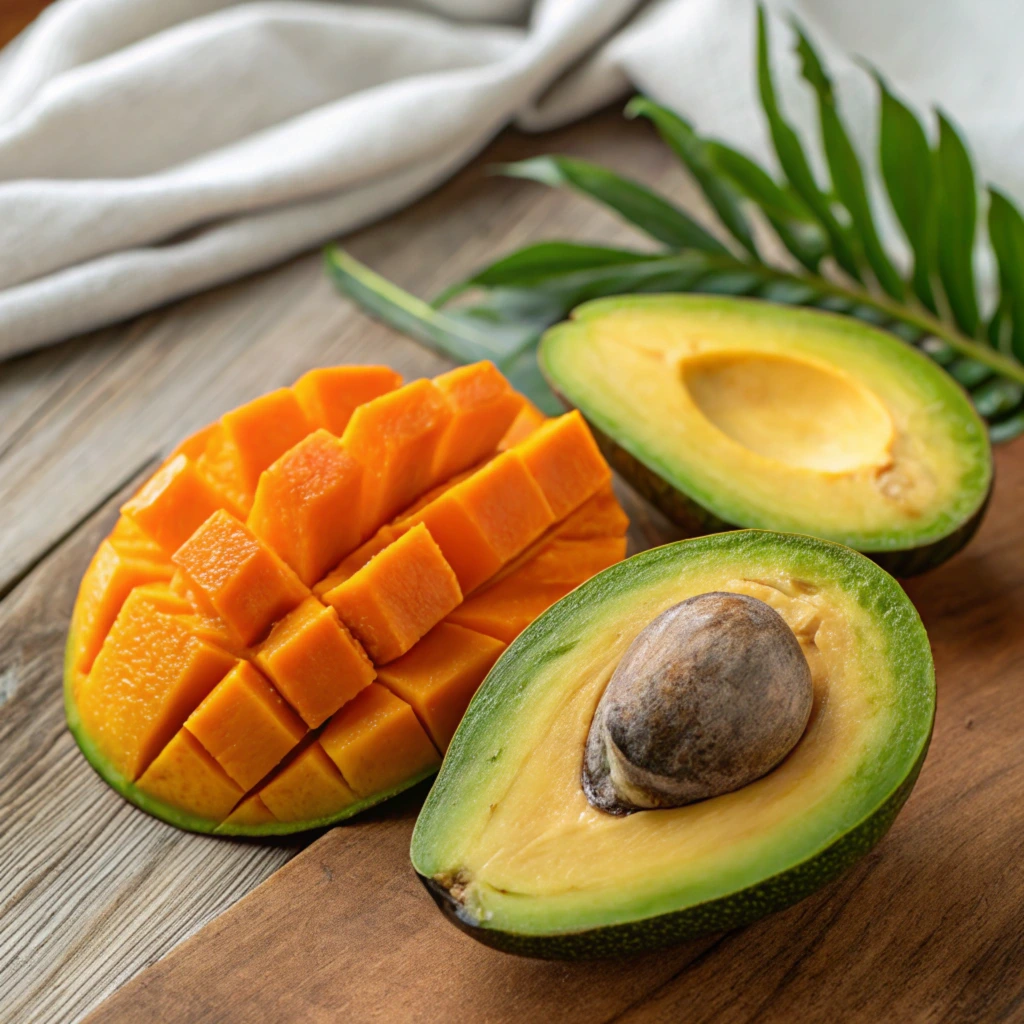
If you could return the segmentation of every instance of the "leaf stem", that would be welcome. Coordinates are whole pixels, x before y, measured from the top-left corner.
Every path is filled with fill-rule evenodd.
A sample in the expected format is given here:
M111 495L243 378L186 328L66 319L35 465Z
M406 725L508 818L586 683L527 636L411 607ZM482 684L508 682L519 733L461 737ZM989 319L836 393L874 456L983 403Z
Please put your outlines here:
M794 274L792 280L810 282L833 294L876 309L893 319L918 329L925 334L941 339L960 355L977 361L987 366L995 372L1024 385L1024 366L989 347L966 337L955 328L939 319L924 309L918 309L861 289L838 285L828 279L809 275L803 278Z
M1024 385L1024 365L987 346L966 337L956 329L928 312L854 286L845 286L818 274L789 272L764 263L754 263L736 259L730 260L709 254L704 257L707 263L719 263L722 269L758 269L775 280L810 286L820 292L877 310L892 320L898 321L942 340L961 356L975 360L1002 376Z

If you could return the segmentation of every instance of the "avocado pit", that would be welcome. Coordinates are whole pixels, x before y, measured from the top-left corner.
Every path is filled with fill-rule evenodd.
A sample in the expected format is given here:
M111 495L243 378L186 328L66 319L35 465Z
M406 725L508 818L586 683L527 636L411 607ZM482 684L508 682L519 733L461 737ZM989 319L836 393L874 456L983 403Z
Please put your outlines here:
M618 816L639 810L681 806L736 790L768 773L791 751L807 727L813 700L811 672L798 640L783 618L764 601L744 595L714 591L693 597L666 610L641 631L623 656L597 706L585 747L581 784L591 806Z

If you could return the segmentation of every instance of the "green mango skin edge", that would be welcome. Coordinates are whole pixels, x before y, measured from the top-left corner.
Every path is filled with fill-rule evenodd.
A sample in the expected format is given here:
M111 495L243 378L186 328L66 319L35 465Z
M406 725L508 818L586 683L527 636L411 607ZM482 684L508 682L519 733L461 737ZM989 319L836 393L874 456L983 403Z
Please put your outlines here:
M806 536L747 530L686 540L642 552L599 574L541 615L504 653L469 706L417 822L411 844L411 860L431 896L450 922L486 945L512 953L541 958L577 960L633 954L740 927L792 905L838 877L880 841L911 792L928 750L935 714L935 676L928 639L917 612L897 582L868 558L844 546ZM760 878L757 864L747 885L692 904L678 903L666 882L663 913L642 913L630 921L617 901L613 924L575 929L554 910L545 916L545 897L518 893L514 899L531 903L528 927L509 926L500 919L508 905L499 903L487 919L478 920L435 879L459 869L459 851L488 798L496 735L504 745L528 717L532 686L542 687L538 697L571 672L571 648L601 642L595 626L602 614L613 615L625 593L663 585L689 563L713 564L717 556L725 567L774 558L781 568L837 584L844 596L869 615L893 678L885 681L894 711L883 759L860 755L831 799L837 809L816 814L826 835L779 870L779 863L795 846L790 834L808 815L789 821L758 850L761 859L776 861ZM599 913L603 889L589 892L586 913L591 921ZM645 895L648 912L653 896Z
M127 801L154 817L183 830L197 833L239 837L264 837L288 835L335 825L417 784L435 773L433 769L415 776L392 789L369 797L350 805L335 815L311 820L294 822L278 822L244 826L230 825L192 815L147 794L110 765L83 728L74 698L74 676L72 665L75 647L75 628L72 622L65 650L64 689L65 710L68 727L85 758L101 778Z

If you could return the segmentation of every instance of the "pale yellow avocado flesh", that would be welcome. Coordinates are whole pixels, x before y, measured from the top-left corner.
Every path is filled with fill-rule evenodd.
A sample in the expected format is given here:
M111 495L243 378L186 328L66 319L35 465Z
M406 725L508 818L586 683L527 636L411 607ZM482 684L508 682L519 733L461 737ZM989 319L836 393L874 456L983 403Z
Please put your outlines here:
M740 350L679 357L678 371L685 395L710 424L743 448L783 466L836 475L886 469L892 465L896 428L889 411L873 392L851 376L807 359Z
M489 812L461 833L457 892L472 917L484 922L497 910L519 930L529 931L534 908L539 928L552 916L568 916L579 929L644 916L646 903L654 913L665 901L666 878L681 905L734 889L745 875L770 873L773 861L786 868L794 844L814 844L814 829L825 843L851 798L850 781L860 763L881 753L897 725L887 693L891 672L885 656L887 646L870 614L830 580L796 578L769 565L748 562L741 565L693 565L692 570L644 591L624 593L607 618L608 625L597 642L585 642L541 671L557 673L562 683L548 686L538 679L528 729L516 729L497 746L506 771L491 778ZM590 807L580 785L582 751L596 705L620 657L642 628L665 609L689 597L716 590L752 595L774 606L798 636L812 670L815 698L810 724L795 749L774 772L736 792L685 807L614 817Z
M691 297L645 296L589 303L545 337L541 355L545 373L597 428L726 523L815 534L870 551L920 546L945 535L979 509L990 482L991 470L984 427L955 383L912 348L847 318L780 310L767 304Z

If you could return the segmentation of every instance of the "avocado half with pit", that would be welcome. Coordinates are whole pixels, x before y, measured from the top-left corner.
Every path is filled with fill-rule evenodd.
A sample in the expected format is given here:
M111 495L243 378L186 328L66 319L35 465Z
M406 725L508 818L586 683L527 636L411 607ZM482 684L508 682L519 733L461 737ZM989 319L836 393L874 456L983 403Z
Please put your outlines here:
M852 549L815 538L762 531L738 531L682 541L638 554L591 579L542 615L505 652L470 705L414 829L411 853L414 866L442 911L458 926L487 945L528 956L575 959L635 952L741 926L796 902L836 877L879 842L911 791L930 743L935 704L934 674L928 639L912 603L891 576ZM714 688L728 687L730 700L717 699Z
M895 575L911 575L937 566L967 544L980 523L992 485L991 451L985 426L959 385L921 353L891 335L845 316L785 307L757 300L700 296L657 295L616 297L586 303L544 336L538 358L552 389L585 414L612 466L689 535L746 527L806 533L843 543L865 553Z

